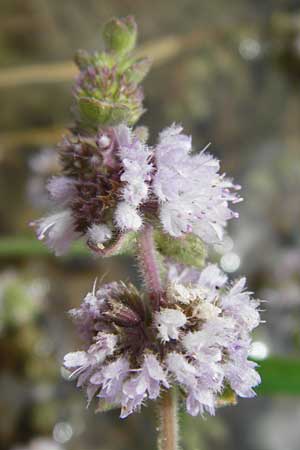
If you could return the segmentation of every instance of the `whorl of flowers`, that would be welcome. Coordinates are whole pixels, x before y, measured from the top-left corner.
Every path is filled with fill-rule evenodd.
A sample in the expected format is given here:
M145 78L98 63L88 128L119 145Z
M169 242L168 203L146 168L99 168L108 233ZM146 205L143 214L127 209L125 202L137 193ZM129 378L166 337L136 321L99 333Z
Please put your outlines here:
M58 211L53 215L42 219L35 224L40 239L44 239L49 247L59 254L65 253L72 241L82 236L86 238L91 248L98 250L103 247L103 242L108 241L112 238L113 234L117 235L126 229L135 231L140 228L142 220L137 207L148 194L148 181L152 167L149 161L149 150L125 124L98 133L93 139L80 136L66 138L61 146L61 155L64 175L52 178L47 187Z
M255 369L256 364L247 359L250 348L250 333L259 323L258 303L245 288L245 278L241 279L232 284L227 283L227 277L214 265L209 265L200 273L194 270L178 273L176 266L171 267L166 291L162 294L159 306L154 310L150 305L149 299L138 292L134 286L121 283L108 284L88 294L79 308L70 312L86 345L85 350L67 354L64 361L65 367L71 371L71 377L77 378L77 385L85 389L89 403L94 396L101 400L98 407L121 406L121 417L125 417L139 409L147 399L156 399L163 390L167 390L173 385L180 385L184 396L188 413L192 415L202 414L206 411L213 415L219 398L225 390L230 388L236 395L243 397L251 397L255 394L252 388L260 382L260 378Z
M150 148L139 138L139 128L135 132L125 125L102 129L94 136L73 135L65 138L61 145L61 158L64 176L52 178L48 185L49 192L59 212L35 222L39 238L44 240L58 254L64 253L72 241L82 236L86 238L91 248L97 250L103 248L103 243L125 232L139 230L145 220L160 224L165 232L175 238L192 233L206 242L214 242L222 238L224 229L228 220L238 215L230 210L229 204L239 201L235 191L238 187L219 173L219 161L205 151L192 155L191 138L183 134L181 127L172 126L161 133L157 147Z

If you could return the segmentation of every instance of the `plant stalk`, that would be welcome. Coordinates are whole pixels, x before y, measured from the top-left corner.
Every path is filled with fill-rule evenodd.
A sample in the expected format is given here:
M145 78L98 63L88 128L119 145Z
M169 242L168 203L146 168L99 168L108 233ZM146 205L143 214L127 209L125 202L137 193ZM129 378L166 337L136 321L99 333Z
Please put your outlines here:
M155 244L152 225L146 224L141 233L139 241L138 255L140 266L144 281L152 303L153 310L159 309L160 302L163 289L156 254ZM175 387L164 392L159 403L159 421L158 444L158 450L178 450L178 434L177 411L177 397Z
M139 263L142 274L146 288L149 294L152 304L154 310L157 310L159 306L160 297L162 290L162 286L159 268L157 262L156 252L152 225L146 224L143 229L140 236L139 243L138 255Z
M177 396L176 389L172 388L164 392L161 399L159 407L159 419L158 450L178 450L178 428L177 405Z

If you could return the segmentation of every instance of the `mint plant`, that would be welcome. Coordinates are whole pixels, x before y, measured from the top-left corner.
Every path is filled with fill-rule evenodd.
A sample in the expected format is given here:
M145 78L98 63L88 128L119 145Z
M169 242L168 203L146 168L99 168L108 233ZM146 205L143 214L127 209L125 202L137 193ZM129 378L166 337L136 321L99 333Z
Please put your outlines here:
M47 186L54 206L54 213L33 223L39 237L58 255L65 254L74 240L84 239L91 252L102 256L129 253L137 257L144 289L120 281L94 287L87 295L79 308L70 312L84 343L83 349L65 355L64 364L79 387L86 391L88 404L97 400L97 411L120 407L122 419L140 409L148 399L157 401L160 420L158 445L161 450L178 449L177 402L184 403L190 415L214 414L216 406L234 400L235 396L250 397L255 395L253 388L261 381L253 362L248 360L252 331L259 323L258 303L245 288L246 278L230 282L218 266L206 263L206 247L222 240L228 220L238 216L230 207L241 200L238 194L239 187L220 172L220 162L205 149L199 152L193 150L191 138L183 133L182 127L174 124L162 131L155 146L147 145L148 129L134 126L143 112L143 92L140 85L150 66L148 58L137 59L134 55L137 27L132 17L119 20L113 19L103 29L105 52L90 54L80 50L75 59L79 72L73 91L74 125L59 144L61 175L51 178Z

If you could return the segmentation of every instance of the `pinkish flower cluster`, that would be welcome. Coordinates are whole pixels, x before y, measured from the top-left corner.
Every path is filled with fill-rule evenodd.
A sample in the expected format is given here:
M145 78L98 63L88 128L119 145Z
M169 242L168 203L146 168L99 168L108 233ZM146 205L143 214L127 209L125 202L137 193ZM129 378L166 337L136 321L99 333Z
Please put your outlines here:
M155 158L157 171L153 180L153 190L159 201L159 212L160 220L165 231L174 237L178 237L190 232L198 236L205 242L215 242L223 237L223 232L228 220L238 215L230 210L229 203L237 203L241 199L236 195L235 190L240 188L224 176L219 174L220 164L218 160L205 151L192 155L192 142L191 137L182 134L182 127L173 125L162 132L159 138L159 142L155 150Z
M35 222L38 238L44 241L58 255L65 253L74 240L84 237L92 250L99 250L119 236L129 231L138 231L146 220L156 225L161 225L164 231L175 238L190 233L209 243L222 239L224 229L228 220L238 215L230 210L230 204L240 200L235 191L240 188L219 173L219 161L205 151L193 155L191 138L183 134L181 127L172 126L161 133L157 147L151 148L139 137L139 130L133 131L125 125L101 129L94 137L76 136L66 137L61 146L61 156L63 175L50 180L48 188L56 210L54 214Z
M194 415L202 414L206 411L213 415L219 398L228 386L237 395L243 397L251 397L255 395L253 389L261 380L255 369L256 364L248 359L251 341L250 334L260 321L258 310L258 301L251 298L251 293L245 290L245 279L243 278L230 285L227 281L227 277L214 265L209 265L200 273L194 270L179 271L175 266L171 266L166 290L162 293L160 303L156 310L151 309L149 301L132 286L121 283L110 283L88 294L79 309L70 311L86 344L85 350L67 354L63 363L71 373L71 377L77 378L77 385L87 391L88 403L96 396L101 404L121 407L121 417L126 417L134 411L139 409L147 399L156 399L162 391L179 384L185 394L186 408L189 414Z

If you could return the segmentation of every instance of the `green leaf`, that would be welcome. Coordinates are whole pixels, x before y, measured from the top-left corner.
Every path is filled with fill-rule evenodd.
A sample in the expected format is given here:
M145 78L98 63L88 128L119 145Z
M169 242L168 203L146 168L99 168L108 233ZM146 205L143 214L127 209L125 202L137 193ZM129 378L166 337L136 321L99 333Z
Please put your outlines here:
M296 395L300 395L300 359L292 358L270 357L262 361L255 361L259 364L257 369L261 376L263 383L255 389L258 395L270 395L277 394Z
M163 255L171 258L175 260L176 262L193 266L199 268L203 267L205 261L206 255L206 251L205 247L203 243L199 238L194 235L190 234L185 237L181 238L174 238L160 231L156 230L155 235L155 240L158 251Z

